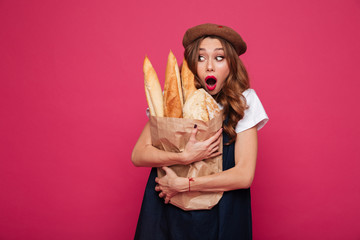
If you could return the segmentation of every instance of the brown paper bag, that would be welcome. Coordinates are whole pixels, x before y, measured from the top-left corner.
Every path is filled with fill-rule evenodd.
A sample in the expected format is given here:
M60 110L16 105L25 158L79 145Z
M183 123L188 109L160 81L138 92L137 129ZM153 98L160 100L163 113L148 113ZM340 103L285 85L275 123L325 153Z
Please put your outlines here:
M222 113L207 122L199 120L180 118L156 117L150 115L150 126L152 145L161 150L172 152L182 152L190 137L195 124L197 124L198 131L196 136L196 140L203 141L214 135L222 126ZM179 193L172 198L171 199L170 203L184 210L191 210L210 209L218 203L222 196L223 192L185 192L183 193ZM189 165L174 165L169 167L179 176L182 177L198 177L213 174L222 171L222 155L217 157L196 162ZM158 176L161 177L165 175L165 172L160 168L158 168ZM219 151L222 152L222 136Z

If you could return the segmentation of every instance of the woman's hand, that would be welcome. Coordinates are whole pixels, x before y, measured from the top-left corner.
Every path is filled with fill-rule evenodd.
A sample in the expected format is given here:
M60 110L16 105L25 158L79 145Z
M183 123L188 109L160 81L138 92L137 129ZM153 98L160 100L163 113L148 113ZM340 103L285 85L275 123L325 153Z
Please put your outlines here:
M178 193L183 191L186 190L187 179L185 178L178 177L175 172L171 169L167 167L162 167L162 168L166 173L165 177L160 178L156 177L155 182L159 184L155 186L155 190L160 192L159 195L160 198L164 198L166 204L169 203L170 199Z
M221 152L218 152L221 139L222 128L217 131L215 135L204 141L200 141L196 140L196 134L198 130L196 126L192 132L192 133L188 142L185 147L183 153L182 151L183 157L184 161L185 159L185 164L189 164L198 161L218 156L222 154Z

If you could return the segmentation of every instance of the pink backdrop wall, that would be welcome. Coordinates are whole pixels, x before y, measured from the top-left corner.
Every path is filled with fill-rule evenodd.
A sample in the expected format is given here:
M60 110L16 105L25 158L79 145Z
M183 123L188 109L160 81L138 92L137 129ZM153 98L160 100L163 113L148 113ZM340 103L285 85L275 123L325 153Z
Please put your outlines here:
M149 168L135 168L130 161L131 151L147 119L144 111L147 106L143 86L142 62L145 54L149 56L163 84L167 54L171 48L180 62L183 51L181 40L186 29L199 23L212 22L231 26L239 31L248 44L248 52L242 57L250 73L252 86L257 92L270 118L268 125L259 132L259 154L255 179L252 186L253 239L360 239L360 186L359 105L360 55L360 4L359 0L335 1L216 1L212 0L201 2L181 1L174 4L170 1L157 2L147 1L4 1L0 3L0 225L0 239L132 239L135 229Z

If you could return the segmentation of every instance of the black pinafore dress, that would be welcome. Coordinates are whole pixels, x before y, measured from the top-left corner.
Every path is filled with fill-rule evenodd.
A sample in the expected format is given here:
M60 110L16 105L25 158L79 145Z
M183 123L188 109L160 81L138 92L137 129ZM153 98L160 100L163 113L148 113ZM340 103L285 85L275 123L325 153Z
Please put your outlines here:
M152 168L146 187L134 239L139 240L230 240L234 239L243 240L252 239L252 222L251 205L250 188L224 192L223 196L217 205L210 210L185 211L170 204L165 204L163 199L159 197L155 189L156 184L155 179L157 175L157 168ZM234 153L235 142L231 145L223 145L223 171L235 166ZM223 143L228 142L228 137L224 131L223 136Z

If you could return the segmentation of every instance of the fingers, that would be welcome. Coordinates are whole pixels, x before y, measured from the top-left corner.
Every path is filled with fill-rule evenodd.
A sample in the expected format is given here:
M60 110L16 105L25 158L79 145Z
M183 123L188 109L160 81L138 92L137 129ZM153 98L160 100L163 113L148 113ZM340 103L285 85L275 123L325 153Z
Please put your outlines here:
M218 139L221 135L223 131L223 128L221 128L216 132L215 136L214 134L215 139Z
M213 157L215 152L216 153L219 149L219 148L221 141L221 137L222 129L219 129L214 136L211 137L207 140L206 140L209 145L208 150L209 148L209 155L205 158L207 159ZM220 154L215 154L215 156L218 156Z
M162 167L162 168L165 172L167 176L169 174L170 168L169 168L165 166Z
M212 154L207 158L211 158L216 157L222 155L222 152L216 152Z
M219 147L221 140L221 138L218 138L216 142L212 143L209 148L209 149L213 150L214 148Z
M162 167L162 168L165 172L168 177L172 178L173 177L177 177L177 175L171 168L167 167Z
M170 201L170 196L164 193L165 192L160 192L158 196L161 198L164 198L165 204L169 203ZM160 189L157 185L155 188L156 189ZM155 191L159 191L161 190L157 190Z
M214 135L205 141L206 142L209 144L213 143L214 142L219 139L220 139L220 137L222 133L223 129L221 127Z
M219 150L219 146L217 146L211 150L210 154L212 154L218 151Z
M162 190L161 186L157 185L155 187L155 191L161 191L158 196L161 198L165 197L166 195Z
M197 126L196 129L194 126L194 130L193 128L189 141L196 141L196 135L198 131L198 130Z

